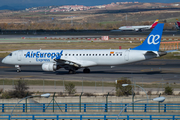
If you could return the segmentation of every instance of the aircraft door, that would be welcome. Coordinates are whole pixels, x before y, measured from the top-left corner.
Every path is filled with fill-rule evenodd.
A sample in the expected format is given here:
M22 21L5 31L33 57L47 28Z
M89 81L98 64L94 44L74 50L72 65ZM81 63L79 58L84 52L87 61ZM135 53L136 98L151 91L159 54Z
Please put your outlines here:
M23 51L21 50L19 50L17 56L18 61L21 61L21 58L23 54Z
M129 59L129 50L126 50L124 56L125 61L128 61Z

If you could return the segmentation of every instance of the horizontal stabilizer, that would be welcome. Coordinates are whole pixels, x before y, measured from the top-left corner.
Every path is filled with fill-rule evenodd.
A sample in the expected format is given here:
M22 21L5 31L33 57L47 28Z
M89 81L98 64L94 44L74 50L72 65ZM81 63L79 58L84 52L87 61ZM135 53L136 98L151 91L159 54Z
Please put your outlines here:
M170 50L165 52L169 53L174 52L179 50Z

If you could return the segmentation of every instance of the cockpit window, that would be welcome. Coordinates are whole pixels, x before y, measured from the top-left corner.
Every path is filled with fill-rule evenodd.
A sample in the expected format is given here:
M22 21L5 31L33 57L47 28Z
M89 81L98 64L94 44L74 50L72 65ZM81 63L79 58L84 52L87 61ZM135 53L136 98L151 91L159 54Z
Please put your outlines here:
M7 56L12 56L12 53L11 53Z

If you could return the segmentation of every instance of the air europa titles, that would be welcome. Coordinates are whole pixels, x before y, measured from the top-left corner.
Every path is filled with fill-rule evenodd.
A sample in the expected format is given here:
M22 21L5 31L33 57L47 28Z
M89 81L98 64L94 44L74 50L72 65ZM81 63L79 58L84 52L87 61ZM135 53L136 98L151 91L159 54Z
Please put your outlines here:
M26 58L36 58L36 61L40 62L44 62L42 61L46 62L50 62L51 59L56 58L60 59L62 54L63 50L60 52L55 52L57 53L53 52L48 52L36 51L38 52L30 51L32 52L28 51L26 54Z

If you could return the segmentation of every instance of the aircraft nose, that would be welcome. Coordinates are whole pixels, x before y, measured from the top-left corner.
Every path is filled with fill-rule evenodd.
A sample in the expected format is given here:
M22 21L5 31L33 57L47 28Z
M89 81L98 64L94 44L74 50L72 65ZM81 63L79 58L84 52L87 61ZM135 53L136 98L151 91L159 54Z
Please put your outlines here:
M2 63L5 63L5 57L2 61Z

